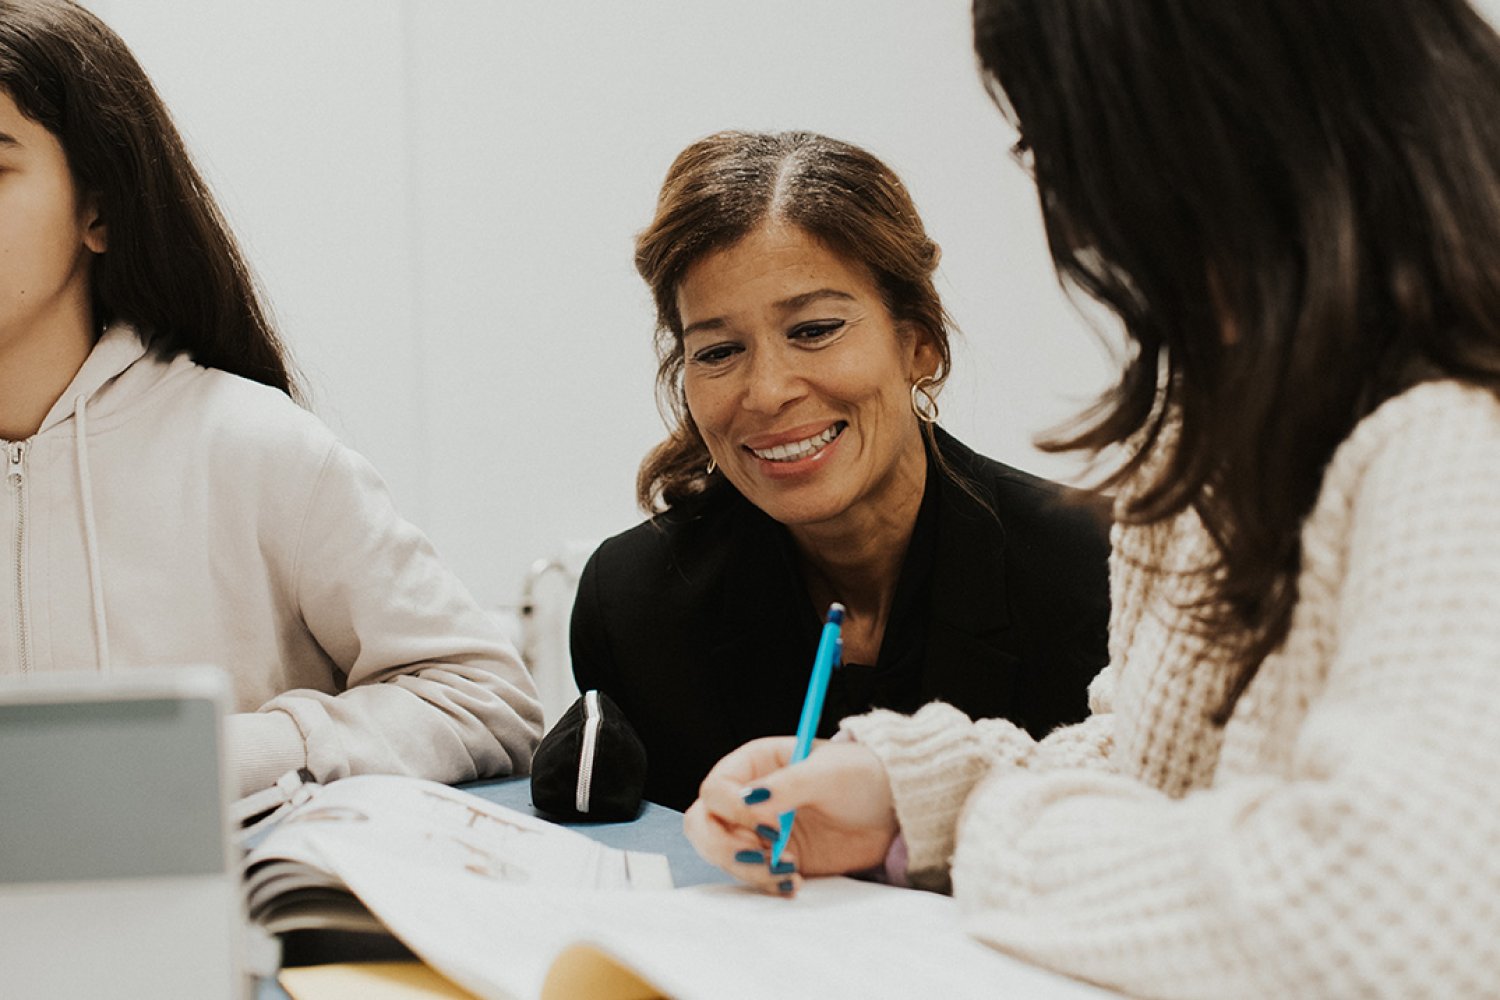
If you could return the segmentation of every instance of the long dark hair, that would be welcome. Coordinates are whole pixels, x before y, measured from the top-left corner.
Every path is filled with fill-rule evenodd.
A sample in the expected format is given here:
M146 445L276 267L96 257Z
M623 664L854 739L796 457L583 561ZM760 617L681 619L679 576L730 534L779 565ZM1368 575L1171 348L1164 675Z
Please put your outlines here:
M791 222L841 255L866 267L895 321L913 324L931 338L941 358L931 389L937 391L952 365L948 321L933 283L940 250L927 235L910 195L896 174L875 156L856 146L810 132L763 133L723 131L697 141L678 154L662 185L654 219L636 239L636 268L653 292L657 311L658 400L669 425L669 437L648 454L637 476L637 498L647 512L668 508L707 489L714 479L705 471L708 449L687 408L682 382L684 334L675 296L688 269L707 254L733 246L769 218Z
M119 319L135 324L154 350L167 354L186 353L201 365L221 369L297 395L296 377L259 297L255 283L223 216L191 160L162 100L125 43L93 14L68 0L0 0L0 85L24 114L58 138L80 191L95 197L108 233L108 249L91 264L91 299L97 329Z
M1331 454L1364 414L1417 380L1445 375L1500 389L1500 39L1465 0L1272 0L1208 4L1200 0L975 0L975 46L991 92L1029 146L1052 256L1063 283L1100 300L1120 316L1134 349L1117 386L1049 447L1099 449L1133 440L1145 443L1106 485L1134 477L1157 446L1170 452L1121 513L1127 522L1156 523L1195 507L1219 555L1196 617L1209 637L1233 650L1236 673L1216 720L1223 722L1264 658L1285 639L1296 598L1301 523L1313 505ZM1163 431L1167 420L1178 421L1169 449Z

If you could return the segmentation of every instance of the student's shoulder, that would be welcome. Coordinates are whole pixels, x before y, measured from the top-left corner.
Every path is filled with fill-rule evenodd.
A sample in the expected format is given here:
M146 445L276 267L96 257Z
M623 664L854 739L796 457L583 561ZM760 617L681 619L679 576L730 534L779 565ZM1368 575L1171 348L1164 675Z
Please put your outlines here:
M1440 379L1420 383L1387 400L1359 424L1347 444L1355 448L1362 447L1379 450L1399 442L1433 443L1445 441L1482 448L1491 447L1500 436L1500 390L1455 379Z
M221 370L204 368L178 358L173 363L177 396L193 409L200 429L221 447L276 453L288 456L304 453L324 457L338 442L337 436L318 416L280 390Z
M280 390L223 371L201 367L179 355L141 401L154 434L169 436L183 457L217 480L240 483L245 489L307 497L331 472L355 479L363 477L363 460L342 442L320 418Z
M1500 481L1500 393L1493 389L1454 379L1425 381L1385 401L1360 422L1334 455L1325 478L1325 487L1346 493L1372 481L1404 483L1407 490L1433 489L1438 483L1452 482L1473 489Z

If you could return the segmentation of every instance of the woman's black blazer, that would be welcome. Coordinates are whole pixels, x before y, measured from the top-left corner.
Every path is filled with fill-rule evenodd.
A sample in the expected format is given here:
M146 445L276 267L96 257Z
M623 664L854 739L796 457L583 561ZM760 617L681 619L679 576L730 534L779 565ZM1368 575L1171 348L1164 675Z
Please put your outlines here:
M616 702L639 733L648 755L646 798L681 810L693 802L702 778L719 758L751 738L795 732L818 634L817 617L801 581L788 532L724 482L695 499L603 542L583 571L571 619L571 656L579 689L598 688ZM992 510L948 477L931 470L923 506L934 505L932 527L921 535L933 547L925 586L908 596L922 620L921 699L947 701L974 717L1007 717L1037 736L1086 716L1086 685L1106 662L1108 603L1106 518L1097 503L1087 505L1067 489L978 455L938 429L938 449ZM832 732L838 719L824 718L823 733Z

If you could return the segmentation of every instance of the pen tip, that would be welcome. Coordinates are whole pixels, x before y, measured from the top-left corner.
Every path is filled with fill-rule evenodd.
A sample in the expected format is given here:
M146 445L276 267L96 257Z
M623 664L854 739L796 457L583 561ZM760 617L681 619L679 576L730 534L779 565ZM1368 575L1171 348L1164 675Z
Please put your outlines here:
M841 624L845 614L845 609L842 604L835 602L830 605L827 616L827 622L837 624Z

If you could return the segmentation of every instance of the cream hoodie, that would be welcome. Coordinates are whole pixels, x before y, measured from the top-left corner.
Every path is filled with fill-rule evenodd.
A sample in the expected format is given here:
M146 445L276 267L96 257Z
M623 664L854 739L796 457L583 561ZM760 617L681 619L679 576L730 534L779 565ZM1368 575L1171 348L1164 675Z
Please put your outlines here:
M542 721L533 683L512 646L457 579L442 566L426 537L398 515L377 473L318 420L275 389L195 364L183 355L166 361L147 351L131 328L118 324L107 331L33 437L3 445L5 474L0 504L0 673L123 669L197 663L221 665L232 676L237 705L228 727L231 758L243 794L264 787L287 769L306 765L321 782L364 772L411 774L448 782L527 771Z

